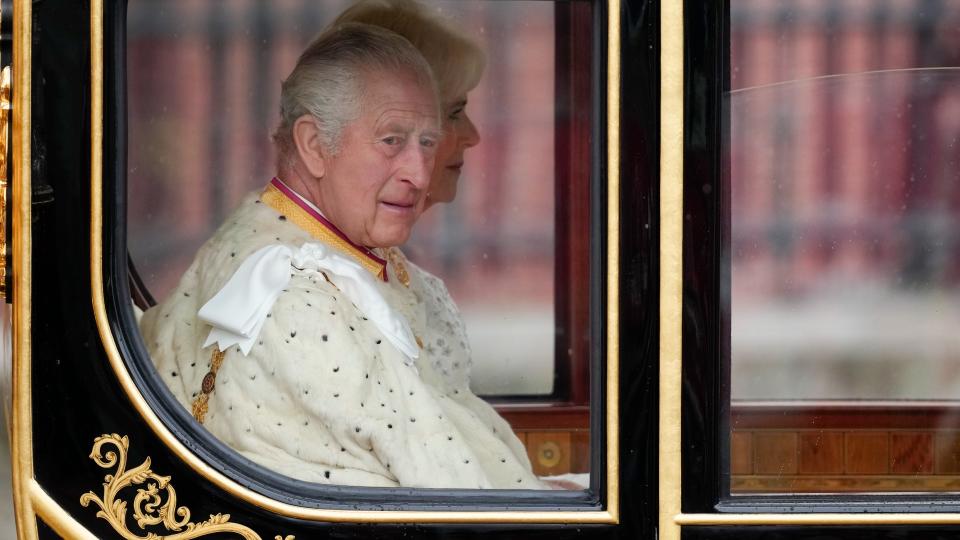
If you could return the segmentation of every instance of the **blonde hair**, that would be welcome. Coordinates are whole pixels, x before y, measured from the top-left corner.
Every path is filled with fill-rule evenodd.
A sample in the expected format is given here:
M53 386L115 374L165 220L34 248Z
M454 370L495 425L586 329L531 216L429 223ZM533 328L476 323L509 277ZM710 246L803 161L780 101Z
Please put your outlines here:
M431 67L439 89L441 102L446 104L470 91L478 84L486 64L486 57L481 48L471 39L454 27L450 21L433 12L414 0L360 0L340 15L333 24L360 23L378 26L397 33L411 42L420 52Z
M345 126L359 117L364 91L364 77L369 73L384 72L414 76L415 81L436 96L437 92L430 67L419 52L407 40L395 33L374 25L354 23L344 23L331 26L311 42L301 55L289 76L282 83L280 101L280 123L273 136L281 162L289 159L293 152L292 128L298 118L310 113L317 121L323 143L333 154L339 150L340 137Z

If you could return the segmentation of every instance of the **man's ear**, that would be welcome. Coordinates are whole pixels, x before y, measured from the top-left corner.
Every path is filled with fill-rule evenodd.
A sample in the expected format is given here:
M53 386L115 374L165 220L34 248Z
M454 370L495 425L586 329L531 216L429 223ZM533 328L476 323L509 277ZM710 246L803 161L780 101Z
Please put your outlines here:
M315 118L311 115L303 115L295 121L292 131L292 138L298 154L310 174L316 178L322 178L325 174L325 159L327 155L326 149L323 145L320 131Z

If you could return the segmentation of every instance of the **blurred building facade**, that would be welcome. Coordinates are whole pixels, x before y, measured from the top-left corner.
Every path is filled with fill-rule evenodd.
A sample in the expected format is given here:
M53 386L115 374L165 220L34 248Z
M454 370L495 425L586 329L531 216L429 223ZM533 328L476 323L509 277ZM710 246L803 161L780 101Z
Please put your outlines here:
M799 0L733 0L731 14L731 93L729 97L731 314L734 398L897 399L953 398L960 389L960 341L955 330L960 322L960 19L960 2L953 0Z

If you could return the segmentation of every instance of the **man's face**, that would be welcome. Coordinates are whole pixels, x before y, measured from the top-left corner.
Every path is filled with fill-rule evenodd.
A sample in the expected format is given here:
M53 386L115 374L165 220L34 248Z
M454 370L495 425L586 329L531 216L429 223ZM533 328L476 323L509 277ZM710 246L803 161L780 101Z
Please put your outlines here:
M355 243L370 247L396 246L405 242L422 210L429 185L437 145L441 136L436 102L430 89L421 86L409 75L389 73L372 73L365 76L364 94L359 118L346 126L341 136L339 152L326 158L324 177L319 180L320 206L326 216Z

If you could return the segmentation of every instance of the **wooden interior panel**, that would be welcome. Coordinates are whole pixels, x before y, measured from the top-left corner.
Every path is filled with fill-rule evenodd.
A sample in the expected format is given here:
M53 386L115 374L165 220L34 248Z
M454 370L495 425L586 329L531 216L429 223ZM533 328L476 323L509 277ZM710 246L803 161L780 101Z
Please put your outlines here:
M494 407L510 424L514 431L524 444L536 474L541 475L555 475L569 473L588 473L590 468L590 442L589 406L565 403L498 404Z
M943 430L951 426L959 428L960 407L952 404L931 404L924 402L917 404L898 402L853 402L800 404L760 402L756 403L747 402L733 404L730 424L740 430L800 430L825 429L863 430L867 429L902 430Z
M934 467L934 438L932 432L892 432L890 436L890 471L895 474L913 474L920 475L933 473Z
M960 417L960 407L950 404L935 406L928 403L916 405L897 402L884 404L868 403L835 404L734 406L730 424L736 428L730 436L731 493L939 492L960 490L960 432L955 420Z
M886 432L845 432L845 438L844 471L848 474L886 474L889 469L890 460L889 451L889 442L890 434Z
M731 491L735 493L814 492L960 491L960 432L950 419L960 418L958 407L935 407L925 404L917 406L898 404L884 406L855 404L848 406L784 406L734 407L730 423L737 428L731 433L730 446ZM497 409L507 418L524 444L538 474L589 473L589 407L567 404L498 405Z
M798 470L798 434L794 432L756 432L753 437L754 451L754 469L757 474L774 475L785 475L796 474Z
M555 152L555 268L554 279L555 325L555 347L557 363L555 395L573 404L586 405L589 401L591 327L590 320L590 288L582 285L591 281L590 270L590 191L593 143L591 114L593 50L592 4L584 2L570 2L557 6L557 24L555 96L556 103Z
M952 431L943 433L937 433L935 437L935 469L937 474L955 474L960 473L960 433Z
M589 406L566 403L544 403L542 404L496 404L495 408L508 422L515 431L558 431L589 430Z
M526 440L526 448L535 473L539 476L547 476L568 473L571 469L571 437L569 432L528 432Z
M752 462L752 433L748 432L734 432L731 436L731 473L735 475L744 475L753 473Z
M589 472L590 466L589 430L579 430L571 433L571 472L578 473L584 473Z
M837 431L813 431L799 433L799 474L836 474L843 473L844 433Z

